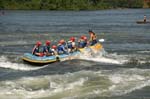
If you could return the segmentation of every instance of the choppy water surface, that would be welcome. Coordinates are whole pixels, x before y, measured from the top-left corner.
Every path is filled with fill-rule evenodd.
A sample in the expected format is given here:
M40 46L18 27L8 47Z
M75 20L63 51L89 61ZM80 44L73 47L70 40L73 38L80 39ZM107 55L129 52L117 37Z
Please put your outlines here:
M149 18L150 14L149 9L125 9L123 10L112 10L90 11L9 11L5 11L5 14L0 16L0 97L3 99L128 99L149 99L150 83L150 24L136 24L136 21L143 19L143 15L145 15ZM74 36L77 38L82 35L88 35L88 30L92 28L94 32L96 32L99 39L104 38L105 42L102 43L104 47L105 51L105 56L101 56L104 52L92 57L83 56L82 59L64 61L43 66L44 67L35 67L28 64L24 64L20 58L25 52L31 52L33 46L35 42L39 40L43 42L48 39L52 41L55 45L59 39L63 38L67 40L69 37Z

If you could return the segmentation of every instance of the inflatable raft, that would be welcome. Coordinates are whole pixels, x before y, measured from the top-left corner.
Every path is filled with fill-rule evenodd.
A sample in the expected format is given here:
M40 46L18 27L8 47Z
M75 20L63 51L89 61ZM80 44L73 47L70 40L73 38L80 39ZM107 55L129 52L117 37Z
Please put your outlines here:
M55 62L64 60L77 59L80 55L80 54L88 49L92 49L90 50L95 51L97 52L101 50L102 49L102 45L99 43L95 44L95 45L80 49L77 51L72 53L59 55L49 56L44 56L42 57L36 56L30 53L25 53L22 58L22 60L29 63L33 65L43 65Z

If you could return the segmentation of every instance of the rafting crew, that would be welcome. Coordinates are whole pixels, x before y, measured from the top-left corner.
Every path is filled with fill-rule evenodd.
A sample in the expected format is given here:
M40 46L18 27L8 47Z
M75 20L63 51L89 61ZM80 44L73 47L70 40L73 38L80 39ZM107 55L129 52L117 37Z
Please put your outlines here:
M43 56L44 54L40 51L42 43L39 41L37 41L36 44L32 50L32 54L36 56Z
M77 44L76 45L76 41L75 37L70 37L69 41L67 42L63 39L58 42L57 46L55 45L54 44L51 48L51 42L48 40L46 40L45 45L42 47L41 45L43 44L39 41L37 41L33 49L32 50L32 54L38 56L49 56L58 55L71 53L76 51L80 49L80 48L84 48L90 45L91 46L95 45L97 42L97 38L95 33L91 30L88 31L90 36L89 41L85 35L82 35L79 39ZM43 48L42 50L41 52L41 48Z
M87 41L87 37L85 36L81 36L79 40L78 41L78 48L83 48L87 46L88 42Z
M75 37L71 37L67 44L68 48L68 52L71 53L77 50L76 44L75 41Z
M47 56L52 56L53 54L52 50L50 46L51 42L48 40L46 40L45 45L43 48L43 54Z
M55 45L53 45L51 51L52 51L52 55L58 55L57 50L57 46Z
M89 30L90 39L89 40L91 46L95 45L97 42L97 38L95 33L91 30Z
M57 52L59 55L64 54L68 54L68 52L65 46L66 45L65 42L66 44L65 39L64 41L63 39L59 41L57 48Z
M51 43L48 39L47 41L46 39L45 46L42 47L41 45L43 44L39 41L36 42L36 44L33 49L32 52L33 55L42 57L43 56L50 56L57 55L66 54L74 52L78 50L78 48L84 48L88 46L88 41L86 36L81 36L79 40L78 39L78 44L76 47L75 37L71 37L69 41L67 42L66 43L64 39L63 39L59 41L57 46L55 45L52 46L52 49L51 47Z

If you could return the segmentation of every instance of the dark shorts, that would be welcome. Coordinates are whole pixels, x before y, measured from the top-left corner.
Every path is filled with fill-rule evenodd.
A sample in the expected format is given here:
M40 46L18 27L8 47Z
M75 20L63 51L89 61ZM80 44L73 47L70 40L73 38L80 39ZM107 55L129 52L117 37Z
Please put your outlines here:
M93 40L91 43L91 46L95 45L97 42L97 40Z

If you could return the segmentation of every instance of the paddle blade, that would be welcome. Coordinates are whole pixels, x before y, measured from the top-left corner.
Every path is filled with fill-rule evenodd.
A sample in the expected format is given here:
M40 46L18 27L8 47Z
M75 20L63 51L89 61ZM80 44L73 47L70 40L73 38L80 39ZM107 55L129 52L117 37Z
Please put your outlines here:
M104 42L106 40L102 39L99 39L99 42Z

